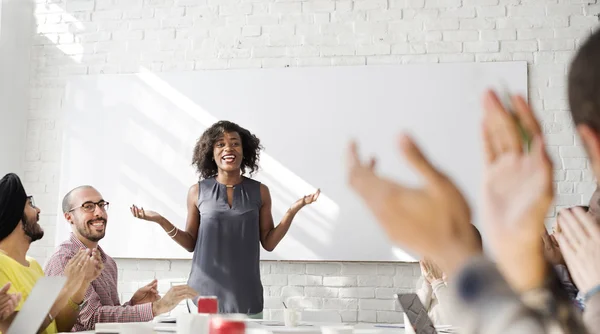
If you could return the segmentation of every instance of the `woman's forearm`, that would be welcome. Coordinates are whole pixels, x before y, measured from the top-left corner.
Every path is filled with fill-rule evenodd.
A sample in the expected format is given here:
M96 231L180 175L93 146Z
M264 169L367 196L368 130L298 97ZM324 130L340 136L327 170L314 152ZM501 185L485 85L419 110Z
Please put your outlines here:
M193 252L195 248L196 240L191 234L183 230L181 230L176 227L165 218L162 216L158 223L163 229L172 239L189 252Z
M290 208L284 215L280 223L269 232L266 239L267 241L265 247L266 251L271 251L275 249L275 248L287 233L295 216L298 213L299 209Z

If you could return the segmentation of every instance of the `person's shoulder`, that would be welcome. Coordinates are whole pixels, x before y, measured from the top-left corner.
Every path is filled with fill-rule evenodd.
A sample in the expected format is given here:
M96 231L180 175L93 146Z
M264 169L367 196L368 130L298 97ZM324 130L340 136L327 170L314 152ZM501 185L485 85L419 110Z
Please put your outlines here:
M249 190L251 194L263 196L269 193L269 190L267 186L259 181L245 176L242 176L242 183L244 187L248 192Z
M76 255L76 254L80 247L79 246L74 244L71 240L66 240L60 244L50 258L49 261L54 261L58 259L69 259Z
M243 182L246 182L252 187L259 190L261 194L264 194L269 193L269 189L267 185L259 181L249 178L245 178L245 181Z
M216 182L216 178L213 176L211 177L206 178L202 178L194 185L201 185L214 184Z
M263 183L256 181L259 184L255 187L259 190L260 197L263 202L269 198L270 198L270 191L267 185Z
M0 272L2 269L6 269L14 267L17 262L9 256L6 254L2 252L0 252Z
M11 259L8 255L3 252L0 251L0 262L7 262Z
M245 182L250 182L256 184L260 184L261 182L253 178L252 179L252 175L246 176L248 175L242 175L242 181Z
M29 263L29 268L42 276L44 275L44 272L41 266L38 261L35 258L28 256L27 255L26 259Z
M62 242L56 250L50 257L47 261L44 268L46 275L55 275L62 274L62 272L68 263L76 254L78 250L78 246L69 240Z

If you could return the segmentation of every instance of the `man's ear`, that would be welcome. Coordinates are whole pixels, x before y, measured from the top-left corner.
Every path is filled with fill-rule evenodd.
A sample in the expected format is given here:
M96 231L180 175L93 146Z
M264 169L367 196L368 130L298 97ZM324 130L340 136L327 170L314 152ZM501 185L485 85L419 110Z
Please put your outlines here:
M594 174L596 180L600 180L600 135L590 127L584 124L577 125L577 131L579 135L587 153L591 164L591 168Z
M64 217L67 221L68 223L72 225L73 224L72 219L72 213L68 212L66 212L65 214L64 212Z

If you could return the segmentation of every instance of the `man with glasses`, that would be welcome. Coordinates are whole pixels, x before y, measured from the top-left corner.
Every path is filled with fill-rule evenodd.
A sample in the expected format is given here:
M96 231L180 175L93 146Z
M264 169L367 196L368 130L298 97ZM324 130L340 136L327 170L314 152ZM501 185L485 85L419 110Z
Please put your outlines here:
M100 276L92 282L85 295L85 303L74 326L73 331L93 330L96 323L119 322L144 322L151 321L155 316L172 311L182 300L194 298L198 294L192 289L186 285L172 287L162 299L158 294L156 280L138 290L128 303L122 304L119 299L117 286L118 278L118 272L116 262L102 250L98 243L105 235L108 217L107 212L109 204L96 189L90 186L80 186L68 192L63 199L62 208L65 218L72 228L69 239L61 244L55 254L51 257L46 266L46 274L50 276L62 275L67 262L80 249L96 249L100 254L104 265L104 269Z

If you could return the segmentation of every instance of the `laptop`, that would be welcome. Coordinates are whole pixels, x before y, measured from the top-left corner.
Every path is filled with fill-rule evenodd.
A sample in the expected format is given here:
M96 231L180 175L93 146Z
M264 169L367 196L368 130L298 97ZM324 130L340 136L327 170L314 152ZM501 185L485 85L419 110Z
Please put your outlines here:
M415 334L438 334L433 323L429 317L427 312L416 293L408 293L406 294L400 294L396 295L399 302L403 310L411 323L404 326L411 326L414 330Z
M43 277L38 280L22 306L21 310L17 314L11 325L5 334L14 334L37 333L39 329L66 282L66 277L55 276L57 277Z

